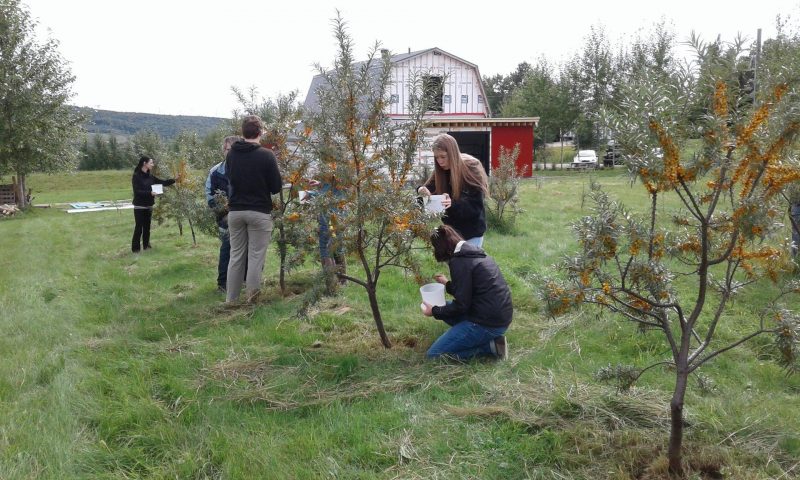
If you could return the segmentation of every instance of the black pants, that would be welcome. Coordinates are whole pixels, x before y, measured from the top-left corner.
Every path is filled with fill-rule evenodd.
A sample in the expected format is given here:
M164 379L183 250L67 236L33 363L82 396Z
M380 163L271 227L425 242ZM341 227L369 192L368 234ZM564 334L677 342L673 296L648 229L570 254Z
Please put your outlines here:
M144 250L150 248L150 230L152 215L152 209L147 208L143 209L139 208L134 208L134 212L135 226L132 241L131 248L133 252L139 252L143 243Z

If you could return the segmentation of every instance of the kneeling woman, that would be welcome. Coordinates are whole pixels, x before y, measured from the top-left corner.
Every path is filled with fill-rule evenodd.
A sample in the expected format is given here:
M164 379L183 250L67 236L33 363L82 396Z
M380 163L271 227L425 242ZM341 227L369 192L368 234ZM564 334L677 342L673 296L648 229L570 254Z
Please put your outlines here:
M430 238L436 261L448 261L451 280L440 274L435 275L436 281L445 285L446 291L455 298L444 306L433 306L423 301L423 314L445 321L451 328L435 341L427 353L428 358L435 358L445 355L462 360L478 356L492 356L502 359L508 357L504 334L512 320L513 308L510 290L495 261L480 248L467 243L452 227L445 225L438 228Z

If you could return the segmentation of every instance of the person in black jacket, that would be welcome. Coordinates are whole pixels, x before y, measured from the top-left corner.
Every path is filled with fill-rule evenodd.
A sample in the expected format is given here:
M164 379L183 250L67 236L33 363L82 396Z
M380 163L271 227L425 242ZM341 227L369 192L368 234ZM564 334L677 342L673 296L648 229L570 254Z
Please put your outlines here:
M271 214L272 208L271 194L278 194L282 187L282 181L276 158L272 151L261 146L260 141L264 131L261 119L253 114L244 118L242 125L242 132L244 139L234 143L226 158L226 174L230 183L229 210L228 221L231 249L231 254L228 269L226 302L232 302L238 299L243 281L246 286L247 301L254 301L260 289L267 248L270 241L273 225Z
M434 277L437 282L445 285L446 291L455 298L443 306L432 306L426 302L422 304L423 314L443 321L452 327L433 343L427 353L427 358L435 358L445 355L461 360L484 355L503 359L507 358L507 346L504 334L512 321L513 311L511 292L495 261L480 248L467 243L451 226L443 225L434 232L430 238L436 261L448 261L451 278L450 282L442 273Z
M461 153L455 138L447 134L440 134L433 141L432 146L435 162L433 173L424 186L418 188L417 193L424 196L433 194L446 196L442 203L445 209L443 223L452 227L473 246L482 247L486 224L484 198L489 192L487 174L480 162L472 156Z
M155 165L154 160L147 156L141 156L132 176L133 199L135 226L131 244L131 248L134 253L139 252L142 248L147 249L151 248L150 241L150 231L153 208L156 194L151 187L155 184L166 186L174 184L176 179L163 180L153 176L151 172Z

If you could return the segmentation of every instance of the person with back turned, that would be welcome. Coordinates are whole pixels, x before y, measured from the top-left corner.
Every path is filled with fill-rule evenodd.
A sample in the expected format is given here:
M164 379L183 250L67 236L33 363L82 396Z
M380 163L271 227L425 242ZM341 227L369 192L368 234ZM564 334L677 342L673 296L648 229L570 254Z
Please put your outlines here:
M271 195L279 193L282 186L282 181L274 152L261 146L260 140L264 130L260 117L253 115L244 117L242 125L242 134L244 138L234 143L226 158L226 175L230 183L230 189L228 223L231 248L231 256L228 267L226 302L232 302L238 299L243 283L245 283L247 300L254 301L260 289L267 248L271 239L273 224L271 215L272 207Z

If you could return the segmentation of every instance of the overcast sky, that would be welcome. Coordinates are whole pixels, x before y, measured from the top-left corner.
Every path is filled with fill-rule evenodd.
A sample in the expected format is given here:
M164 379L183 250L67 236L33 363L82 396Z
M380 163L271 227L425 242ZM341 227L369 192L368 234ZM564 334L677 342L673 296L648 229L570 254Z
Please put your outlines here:
M236 104L230 88L256 86L260 94L268 97L298 89L303 99L315 72L314 63L330 66L336 51L331 24L338 8L349 27L360 60L376 40L395 54L437 47L478 65L481 75L507 74L523 61L533 62L542 55L556 63L569 59L583 44L584 37L592 25L603 25L611 42L620 43L664 18L682 41L694 30L709 41L721 34L723 39L731 39L739 32L753 40L759 27L765 40L775 34L776 15L791 16L793 25L800 23L800 0L670 0L665 2L596 0L550 1L467 0L455 1L321 1L299 0L270 1L100 0L23 0L40 24L40 35L50 35L61 42L60 51L75 75L73 104L119 111L228 117Z

